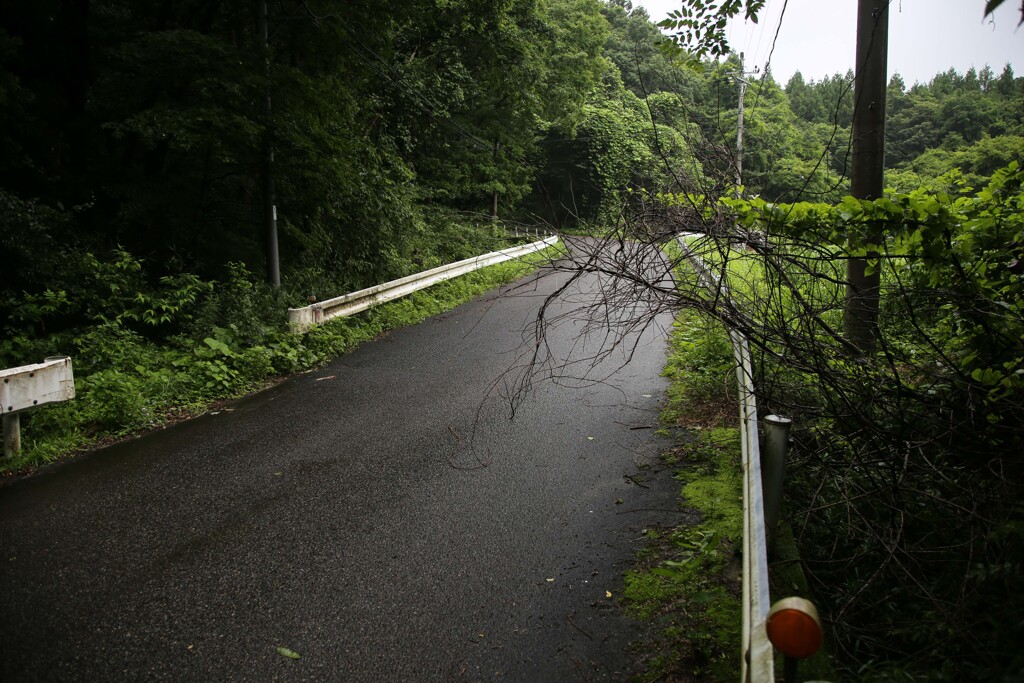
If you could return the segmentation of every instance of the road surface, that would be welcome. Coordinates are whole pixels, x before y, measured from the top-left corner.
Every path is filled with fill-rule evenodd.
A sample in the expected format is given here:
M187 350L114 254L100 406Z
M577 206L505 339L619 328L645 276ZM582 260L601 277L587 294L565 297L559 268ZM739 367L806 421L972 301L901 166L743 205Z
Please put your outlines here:
M675 486L668 473L657 474L659 444L652 432L663 397L666 316L591 368L591 360L608 337L572 313L598 295L598 276L589 275L571 285L549 313L547 370L537 374L510 421L510 402L523 361L535 346L527 330L546 294L569 279L563 272L525 280L413 327L398 330L327 365L203 417L101 450L0 489L0 672L4 681L42 680L331 681L624 681L632 668L627 646L643 629L620 609L622 574L642 545L642 529L676 519ZM300 654L301 660L280 655L279 646Z

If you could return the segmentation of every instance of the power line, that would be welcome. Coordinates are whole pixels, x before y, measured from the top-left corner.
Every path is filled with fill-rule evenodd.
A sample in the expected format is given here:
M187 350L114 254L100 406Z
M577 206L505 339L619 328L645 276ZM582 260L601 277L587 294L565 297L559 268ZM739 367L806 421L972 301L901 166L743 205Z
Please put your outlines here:
M754 104L751 109L752 113L756 110L764 87L765 81L770 75L770 67L771 61L782 26L788 4L788 0L784 0L783 5L776 28L768 58L765 64L764 70L756 96Z
M764 31L763 28L758 31L758 39L754 51L754 63L756 64L759 58L761 42L764 35ZM763 9L763 15L768 17L771 0L767 1Z

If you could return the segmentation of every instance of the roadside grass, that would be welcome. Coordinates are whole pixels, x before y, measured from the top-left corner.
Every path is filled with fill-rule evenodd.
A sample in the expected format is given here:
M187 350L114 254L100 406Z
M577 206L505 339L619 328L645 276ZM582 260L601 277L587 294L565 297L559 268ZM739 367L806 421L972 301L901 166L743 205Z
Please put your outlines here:
M37 467L149 430L202 414L214 405L266 388L289 374L312 369L394 329L415 324L456 307L485 292L521 278L559 254L560 244L540 252L475 271L347 318L338 318L301 335L289 332L283 312L274 325L247 327L242 320L210 328L209 336L175 338L163 343L152 342L117 320L100 323L75 336L54 340L43 355L70 354L75 365L76 399L22 414L22 451L16 456L0 463L0 477L8 478L33 471ZM253 305L252 285L243 279L220 285L226 290L236 289L241 308Z
M675 478L681 483L680 505L687 520L675 527L647 530L648 543L638 557L635 567L625 573L624 605L628 614L653 624L653 636L635 646L642 670L635 681L703 681L736 680L740 645L742 574L738 551L742 538L742 481L735 384L730 343L724 329L716 323L707 324L694 312L684 311L679 315L669 342L670 354L664 373L671 381L667 403L661 415L663 427L685 430L682 443L661 455L666 465L676 469Z

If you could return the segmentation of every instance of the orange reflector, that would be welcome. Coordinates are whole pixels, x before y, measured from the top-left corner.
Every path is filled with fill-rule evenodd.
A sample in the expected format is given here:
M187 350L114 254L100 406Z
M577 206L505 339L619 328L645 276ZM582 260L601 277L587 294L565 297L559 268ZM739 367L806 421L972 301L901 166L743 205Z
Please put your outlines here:
M771 643L786 656L797 659L809 658L821 648L823 636L816 608L810 601L796 597L790 597L777 602L771 609L766 622L767 635Z

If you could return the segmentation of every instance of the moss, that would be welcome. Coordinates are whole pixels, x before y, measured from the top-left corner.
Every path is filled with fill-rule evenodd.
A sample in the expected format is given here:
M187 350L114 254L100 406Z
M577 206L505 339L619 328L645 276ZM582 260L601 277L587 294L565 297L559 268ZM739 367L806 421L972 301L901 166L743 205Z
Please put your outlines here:
M653 624L651 637L635 646L643 668L636 680L733 681L738 676L741 623L741 567L737 550L742 539L743 519L739 431L733 426L736 413L731 354L727 337L721 327L705 327L697 316L683 312L670 339L670 354L664 373L671 380L667 403L661 415L664 431L675 435L678 445L662 454L663 461L676 469L675 477L680 483L680 505L699 521L647 532L647 545L638 555L636 566L626 574L625 604L628 614Z
M624 602L628 615L654 624L654 636L637 646L644 668L637 681L655 681L678 674L696 680L734 680L739 648L741 616L739 595L741 580L736 552L742 533L742 505L735 492L741 491L739 468L739 434L734 428L719 428L700 431L692 442L670 450L664 458L681 466L675 477L681 481L680 502L699 516L700 522L647 532L648 546L640 553L636 567L625 574Z
M693 450L692 461L703 463L683 475L687 480L682 492L689 506L700 509L704 520L704 525L727 538L740 539L743 531L742 472L740 462L740 434L736 428L717 428L702 433Z

